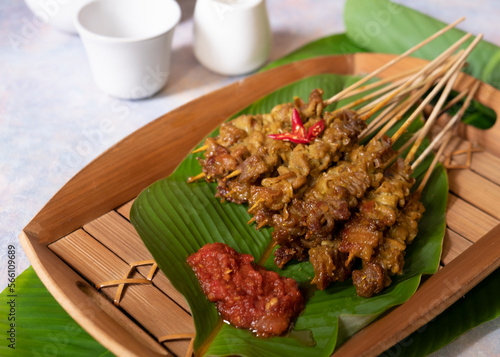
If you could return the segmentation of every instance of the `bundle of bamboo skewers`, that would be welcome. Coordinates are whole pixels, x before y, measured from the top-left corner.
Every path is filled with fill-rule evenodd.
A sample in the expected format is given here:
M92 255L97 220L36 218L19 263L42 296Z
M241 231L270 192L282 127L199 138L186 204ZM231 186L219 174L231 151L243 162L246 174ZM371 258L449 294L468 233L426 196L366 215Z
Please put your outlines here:
M479 82L446 103L468 56L481 39L480 34L463 50L458 49L473 36L468 33L426 65L368 84L370 80L461 22L463 18L449 25L422 42L327 100L321 98L322 90L313 90L308 103L296 98L293 103L280 104L267 114L239 117L222 125L219 137L208 139L196 152L205 152L200 161L203 172L187 181L192 182L202 178L209 182L217 181L217 195L224 200L249 204L249 212L260 228L266 225L273 227L273 241L279 247L275 252L275 262L280 268L292 259L303 260L309 258L315 270L313 282L322 290L332 282L345 280L351 273L359 296L370 297L390 284L390 276L402 273L405 247L416 237L418 223L424 210L419 198L442 152L479 86ZM423 152L417 154L437 119L451 106L466 97L461 108ZM421 129L397 151L395 146L435 97L436 103ZM414 191L412 173L431 151L438 148L438 152L419 186ZM330 112L323 111L329 105L360 94L364 96Z

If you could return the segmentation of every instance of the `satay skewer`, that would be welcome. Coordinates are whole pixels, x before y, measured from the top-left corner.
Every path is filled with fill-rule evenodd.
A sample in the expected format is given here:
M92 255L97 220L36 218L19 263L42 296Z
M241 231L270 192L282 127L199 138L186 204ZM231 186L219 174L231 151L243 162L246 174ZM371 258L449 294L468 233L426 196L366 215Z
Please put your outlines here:
M440 82L441 87L446 83L445 91L443 93L440 100L438 102L438 107L434 110L439 110L442 104L446 98L458 75L459 71L461 67L459 65L463 59L462 54L457 59L457 61L451 67ZM407 156L407 161L411 159L412 160L415 153L415 148L418 148L422 143L422 132L426 133L429 129L432 124L433 126L433 120L427 122L419 135L413 138L416 142L414 143L412 148ZM413 101L409 101L401 112L401 116L413 105ZM424 92L429 89L425 87L418 92L414 99L416 102ZM387 126L377 135L381 137L390 126L385 125ZM393 144L398 140L394 136L391 141ZM437 93L437 89L436 91L433 93ZM379 140L377 137L375 140ZM393 121L392 125L395 123Z
M366 82L377 75L393 65L397 63L436 38L440 36L454 27L459 23L466 19L462 17L437 32L418 44L404 52L404 53L390 61L381 67L371 73L359 81L346 88L332 97L325 101L325 105L330 104L342 98L354 89L359 87Z
M309 190L316 191L315 185L317 185L317 189L321 191L325 186L329 191L322 193L338 204L347 206L351 210L356 208L352 204L363 198L370 189L370 187L377 187L383 178L380 174L384 171L388 162L393 161L394 155L390 154L390 150L380 139L372 139L367 145L358 147L353 160L343 161L325 172L324 181L322 177L304 192L304 197L307 206L308 194ZM304 234L300 233L298 237L293 234L284 241L278 242L283 246L287 241L292 242L301 239L302 234L307 241L317 233L317 226L316 221L307 221L307 229ZM328 222L333 221L339 223L344 222L349 219L349 215L339 214L334 211L330 212L328 209L324 211L324 215L329 215ZM311 196L312 202L324 199L319 197L313 192ZM322 286L323 281L318 278L314 281ZM348 190L348 196L344 196L341 192L344 190ZM325 222L320 219L319 226L323 226ZM278 233L278 237L286 237L282 233ZM333 230L336 224L329 223ZM353 183L348 183L352 175ZM283 228L277 225L275 228L280 230ZM278 267L283 265L281 259ZM351 261L347 257L347 264ZM387 154L392 155L386 159ZM350 259L354 259L352 253ZM390 139L384 139L385 142ZM327 234L323 232L319 234ZM307 245L311 246L311 242ZM280 260L282 256L280 252Z
M386 105L395 97L405 89L411 85L413 81L421 76L426 74L433 70L439 66L451 56L453 52L457 49L468 39L473 35L467 34L447 49L422 69L411 77L408 81L388 95L384 100L371 108L369 112L361 116L361 119L366 120ZM451 67L454 70L456 63L460 62L462 58L466 58L469 52L464 51L464 53L455 60L455 65ZM449 71L442 79L443 82L448 81L449 77ZM477 42L473 42L473 46L469 46L471 51L474 48L478 41ZM441 81L437 84L441 83Z
M377 136L379 138L383 135L398 122L411 107L416 104L427 91L431 88L434 83L430 81L423 87L411 94L408 99L399 103L395 102L374 119L360 135L361 140L369 135L373 133L383 125L385 126L379 130Z
M189 183L195 182L196 181L202 178L205 178L206 176L207 175L203 172L201 172L201 173L195 176L189 177L187 181Z
M470 90L466 90L460 93L460 97L467 95L463 105L455 115L450 119L441 132L437 135L433 141L416 160L412 164L412 170L414 170L423 160L427 154L433 150L435 145L442 139L445 133L459 122L472 100L480 85L480 81L476 81Z
M438 117L439 117L456 104L460 102L467 94L467 91L462 91L454 98L448 102L447 103L441 110L438 115Z
M413 87L415 81L418 83L419 78L432 71L438 67L451 56L454 51L470 37L473 35L467 34L460 39L432 61L425 66L421 68L406 81L387 94L381 99L375 100L370 106L370 110L366 113L362 115L361 120L367 120L375 113L386 105L392 100L398 96L404 94ZM380 69L387 66L387 64L365 77L354 84L361 84L365 82L370 78L381 72ZM197 153L208 149L207 145L204 145L199 148L194 150L193 153ZM338 93L339 94L343 93L345 90ZM345 89L352 88L352 85L349 87ZM324 102L326 107L327 102ZM388 63L394 62L392 61Z
M426 184L437 163L437 161L452 135L452 126L447 126L442 130L441 135L447 135L447 139L442 143L438 153L427 170L423 180L415 192L410 194L410 188L414 185L414 180L410 175L413 171L407 160L400 159L395 164L378 188L374 189L365 196L360 204L361 209L346 222L340 233L342 240L338 248L340 252L349 254L344 262L346 267L350 267L354 258L359 257L363 263L362 269L352 271L353 282L359 296L370 297L389 285L391 281L389 276L402 273L404 261L404 250L417 234L416 225L422 216L425 209L420 202L421 191ZM430 151L424 151L419 155L420 162L428 155ZM440 142L440 138L436 137L429 146L434 147ZM433 122L428 122L425 126L430 127ZM359 241L359 233L363 239ZM417 142L413 145L422 145ZM323 272L322 276L328 275ZM469 100L465 107L471 102Z
M453 136L453 131L442 131L447 134L429 167L424 176L415 193L419 195L421 194L428 181L444 150ZM423 158L417 162L419 163L415 166L416 168L427 155L425 151L419 158ZM436 143L440 140L435 140ZM413 164L412 169L413 171Z
M410 76L418 71L424 67L422 66L417 66L408 70L382 79L376 82L371 83L367 85L359 87L359 88L352 91L345 95L342 99L345 99L359 94L384 85L389 84L395 83L396 81L403 80L410 78Z
M422 142L425 138L430 129L430 128L437 119L438 115L443 107L444 103L447 98L460 72L461 67L458 67L456 72L452 75L445 87L442 94L439 99L429 117L427 120L428 124L422 131L417 139L415 143L410 150L408 155L405 161L409 162L413 161L414 156L418 148Z
M365 96L349 103L331 112L332 115L340 112L344 110L353 108L372 99L377 98L366 105L356 110L358 113L362 114L369 111L380 103L386 100L388 96L394 93L394 91L398 90L400 86L404 84L412 78L406 77L389 85ZM397 94L392 100L394 102L398 102L398 99L407 95L414 90L426 85L428 83L436 80L441 71L439 71L433 76L422 76L416 79L414 84Z
M395 142L407 129L411 124L423 110L425 107L443 87L454 73L461 68L470 52L472 51L482 38L484 36L480 33L464 51L459 57L455 63L452 67L439 82L429 94L426 98L425 97L419 106L405 122L397 132L391 137L391 141ZM441 108L439 106L439 111Z
M205 145L201 146L198 148L192 151L193 155L195 153L201 152L207 150L208 146L209 145Z
M453 63L452 61L445 66L435 71L425 85L410 95L406 100L399 102L395 102L374 119L360 135L361 140L372 133L383 125L385 126L377 132L376 138L380 138L400 120L410 108L418 102L421 98L432 86L436 80L449 70Z
M401 98L405 97L412 92L424 86L428 86L433 84L448 71L458 58L462 51L460 52L445 59L445 63L438 64L436 68L429 67L432 70L423 71L424 67L419 72L421 76L415 77L409 77L404 81L397 82L391 87L392 91L372 101L363 107L358 109L357 112L361 114L368 112L385 100L390 95L399 88L400 85L406 85L408 81L412 84L399 93L390 101L387 103L396 102L401 102ZM368 100L376 96L369 95ZM392 88L396 87L396 89ZM349 106L349 104L345 107Z
M357 88L359 94L360 86L394 64L398 62L426 44L452 28L465 19L465 17L463 17L442 29L419 44L408 50L404 53L368 75L324 102L324 106L328 105L341 98L346 97L348 93L353 91ZM459 40L429 64L418 70L417 74L412 76L407 84L403 84L402 88L396 90L396 92L392 93L385 103L381 103L378 107L374 108L370 113L366 114L363 119L367 119L381 107L385 106L389 100L395 97L400 92L409 85L409 83L427 70L433 69L451 54L451 52L459 46L469 38L472 34L467 34ZM194 150L193 153L205 151L209 146L204 145L199 148Z

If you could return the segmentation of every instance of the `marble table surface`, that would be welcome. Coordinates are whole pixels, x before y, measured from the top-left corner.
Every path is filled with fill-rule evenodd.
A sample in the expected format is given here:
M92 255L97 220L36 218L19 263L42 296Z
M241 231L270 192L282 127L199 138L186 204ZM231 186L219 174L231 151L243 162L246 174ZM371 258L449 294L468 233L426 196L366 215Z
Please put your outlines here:
M16 269L18 274L30 265L17 239L24 226L65 183L88 163L116 142L163 114L199 96L236 81L242 77L226 77L210 72L199 64L193 55L192 44L194 0L179 0L183 15L174 35L172 73L167 86L153 98L137 101L125 101L112 98L100 92L93 81L83 47L79 37L62 33L35 19L23 0L0 1L0 288L7 286L7 246L16 245ZM344 0L298 0L291 2L268 0L267 4L273 35L273 44L270 60L274 60L315 39L344 31L343 16ZM458 27L476 34L483 31L486 40L500 45L498 22L500 18L500 2L495 0L455 1L439 0L401 1L401 3L448 22L466 14L468 20ZM434 356L500 356L500 319L496 319L471 330L444 348L434 353Z

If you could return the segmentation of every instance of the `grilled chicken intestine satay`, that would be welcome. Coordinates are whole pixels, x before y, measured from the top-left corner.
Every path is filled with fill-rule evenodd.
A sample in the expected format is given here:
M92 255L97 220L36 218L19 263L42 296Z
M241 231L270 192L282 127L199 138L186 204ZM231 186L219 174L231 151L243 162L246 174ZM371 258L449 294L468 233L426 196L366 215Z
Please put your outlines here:
M283 209L285 204L289 203L295 195L299 195L318 177L327 169L340 160L347 153L357 146L357 137L365 127L365 123L357 118L353 111L342 112L333 119L331 125L326 128L322 134L309 144L295 144L271 139L274 143L273 147L281 147L285 144L290 145L280 152L280 164L273 168L258 157L252 156L234 170L241 172L238 176L230 179L218 179L218 195L230 201L239 203L248 202L249 206L258 209L265 209L274 211ZM325 113L324 117L328 117L328 113Z
M207 181L213 181L224 178L229 174L238 170L242 176L242 181L254 181L261 175L273 171L284 159L284 153L291 151L293 145L289 142L271 139L268 134L291 131L292 125L290 118L295 105L290 102L275 106L270 113L253 115L247 114L243 115L224 123L220 126L219 133L216 138L207 138L203 147L206 149L204 157L200 162ZM311 93L310 102L306 105L303 101L295 100L301 106L297 108L303 118L307 119L319 116L310 108L317 107L322 111L322 106L318 107L318 95L322 104L321 91L315 90ZM259 164L264 167L255 167ZM212 167L214 163L216 168Z
M362 261L362 269L353 271L352 275L357 294L366 297L370 297L379 292L391 283L390 276L402 273L406 245L411 243L418 233L418 224L425 210L424 206L420 201L420 196L433 169L452 135L451 129L458 123L472 99L479 86L478 81L468 90L468 94L464 104L416 161L412 163L418 149L440 110L439 106L434 108L424 127L409 151L405 159L399 158L385 176L380 188L367 195L366 201L361 204L356 218L348 222L342 231L342 241L339 246L339 251L346 253L351 257L359 257ZM415 181L410 175L445 134L448 138L441 142L441 146L418 188L410 195L410 191ZM450 89L453 83L449 82L446 87ZM440 101L445 97L444 92Z
M402 158L398 158L395 164L385 172L384 178L379 187L373 190L369 191L359 204L358 210L345 225L340 233L342 241L339 247L340 251L350 254L351 260L354 256L365 260L369 260L373 254L374 249L380 245L382 238L382 232L385 228L393 225L396 221L397 215L400 208L405 206L406 200L415 181L411 175L412 171Z
M403 272L405 249L411 243L418 233L418 224L423 215L425 209L423 205L420 201L420 192L415 192L408 197L405 205L398 215L395 224L389 227L384 231L381 244L375 248L374 253L369 260L363 260L361 269L352 271L353 284L355 285L357 295L365 297L370 297L380 292L391 283L391 276L395 275L399 275Z
M339 251L349 255L348 262L356 257L361 259L363 266L362 270L353 270L353 281L359 296L369 297L379 292L391 282L389 274L401 273L404 260L403 256L407 239L413 239L416 234L417 224L424 210L422 204L414 197L410 197L410 190L415 181L411 176L412 172L410 165L399 157L394 164L384 173L384 179L379 187L367 193L360 204L358 210L346 224L340 232L341 242L339 246Z
M339 224L350 218L352 209L354 209L367 190L372 187L378 187L383 176L383 166L392 155L391 140L385 136L380 140L372 140L365 146L360 146L349 153L344 161L340 162L325 172L305 191L301 200L295 199L284 211L274 215L272 224L274 228L273 235L274 243L281 245L275 253L275 263L282 268L289 260L294 259L304 260L307 256L307 252L296 248L301 245L309 249L318 247L326 240L332 240L332 236Z
M346 275L345 271L350 271L355 257L360 258L366 268L364 273L366 277L357 281L361 291L366 291L364 279L375 276L379 277L382 272L383 282L387 282L387 268L375 262L371 257L378 256L387 256L385 248L380 248L397 242L390 240L384 241L384 233L386 229L395 225L400 215L400 209L405 206L414 180L411 176L411 168L399 157L395 164L383 174L383 178L377 175L375 180L379 187L368 187L360 185L355 185L361 190L366 187L363 197L353 205L358 208L344 223L341 229L332 233L331 238L322 240L318 246L309 250L309 257L315 271L315 276L312 282L320 289L324 289L332 282L339 281L341 277ZM391 264L391 267L397 269L395 264ZM376 173L380 174L381 170Z
M357 117L354 111L342 111L332 116L329 112L323 112L322 90L313 90L307 104L297 97L293 104L289 103L275 106L270 114L256 115L244 115L222 125L218 136L214 138L207 138L204 146L206 150L203 158L199 160L206 180L210 182L216 180L218 184L217 195L226 200L238 203L248 202L250 206L272 210L280 210L290 201L294 195L312 180L354 148L357 144L358 136L366 126L365 122ZM286 133L292 130L290 118L295 109L305 122L305 131L322 120L330 124L309 143L297 144L289 141L275 140L267 135L274 133Z

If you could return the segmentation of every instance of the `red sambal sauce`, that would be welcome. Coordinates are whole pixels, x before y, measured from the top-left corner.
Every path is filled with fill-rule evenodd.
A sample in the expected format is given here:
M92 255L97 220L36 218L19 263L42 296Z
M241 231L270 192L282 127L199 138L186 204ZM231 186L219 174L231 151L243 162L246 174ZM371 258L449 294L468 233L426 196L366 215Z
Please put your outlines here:
M251 255L238 253L234 249L223 243L205 244L198 252L188 257L187 262L195 273L205 294L210 301L216 303L216 307L223 319L237 327L253 330L258 336L266 337L280 335L287 331L291 321L304 309L304 299L298 288L297 283L293 279L279 276L276 272L269 271L259 265L252 263L254 259Z

